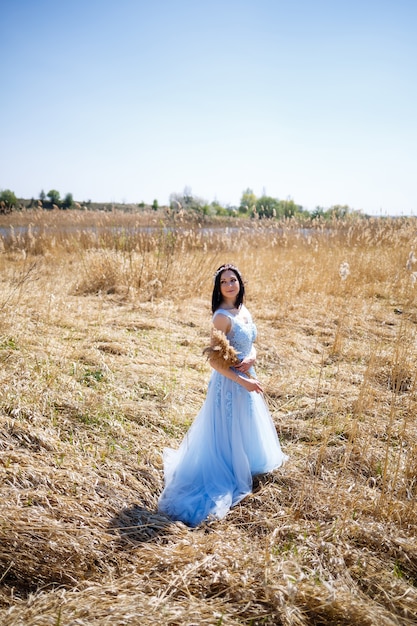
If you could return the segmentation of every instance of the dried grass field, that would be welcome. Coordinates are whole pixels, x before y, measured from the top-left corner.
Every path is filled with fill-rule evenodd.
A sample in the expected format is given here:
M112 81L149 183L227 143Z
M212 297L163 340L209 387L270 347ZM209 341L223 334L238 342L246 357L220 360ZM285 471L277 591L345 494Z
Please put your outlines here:
M9 626L234 625L325 625L383 626L417 624L417 414L416 373L417 286L413 252L417 246L417 222L413 219L377 219L309 224L229 220L210 225L192 222L180 216L114 213L29 211L0 217L0 479L0 623ZM291 458L284 468L255 480L254 491L222 520L192 530L155 512L163 481L161 453L165 446L177 447L204 400L211 369L201 353L209 341L212 273L223 261L238 264L247 282L247 304L258 326L258 372L284 450Z

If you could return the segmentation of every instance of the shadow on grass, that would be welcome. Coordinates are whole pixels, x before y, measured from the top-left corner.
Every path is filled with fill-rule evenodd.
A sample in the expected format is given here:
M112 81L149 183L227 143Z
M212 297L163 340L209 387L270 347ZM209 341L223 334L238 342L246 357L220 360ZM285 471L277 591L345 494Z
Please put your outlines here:
M135 504L130 507L122 509L110 522L109 527L110 532L118 534L121 544L138 545L136 544L152 541L159 537L171 536L175 527L178 531L178 524L174 522L164 515L140 505L141 504Z

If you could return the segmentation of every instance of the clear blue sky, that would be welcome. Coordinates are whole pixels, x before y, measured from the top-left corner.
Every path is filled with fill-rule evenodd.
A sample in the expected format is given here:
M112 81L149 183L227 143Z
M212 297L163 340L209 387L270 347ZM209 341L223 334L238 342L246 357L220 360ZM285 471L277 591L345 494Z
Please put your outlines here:
M0 7L0 61L1 89L0 112L0 189L11 189L18 197L37 198L41 190L57 189L63 197L69 191L78 201L119 202L168 202L169 196L189 188L195 196L225 204L238 204L245 188L280 199L291 198L309 210L341 203L371 214L417 214L417 0L2 0Z

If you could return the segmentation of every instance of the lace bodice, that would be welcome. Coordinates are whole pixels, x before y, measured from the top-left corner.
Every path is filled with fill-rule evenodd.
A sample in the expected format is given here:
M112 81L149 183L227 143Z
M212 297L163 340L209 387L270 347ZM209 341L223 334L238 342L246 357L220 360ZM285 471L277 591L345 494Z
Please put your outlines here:
M221 308L216 311L213 318L218 314L222 314L228 317L231 321L231 328L227 336L230 343L237 351L240 359L244 358L250 354L252 346L257 334L256 326L248 309L243 304L238 313L234 314L227 310Z

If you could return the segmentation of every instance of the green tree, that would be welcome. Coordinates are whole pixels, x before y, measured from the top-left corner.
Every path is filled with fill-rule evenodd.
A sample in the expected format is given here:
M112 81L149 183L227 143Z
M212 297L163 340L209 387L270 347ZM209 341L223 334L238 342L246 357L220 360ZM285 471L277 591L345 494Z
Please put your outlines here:
M317 219L325 217L326 212L324 208L319 206L316 206L314 210L312 211L311 216L312 219Z
M182 209L188 211L194 211L198 213L207 214L207 202L201 198L197 197L192 194L191 188L185 187L183 194L175 193L170 194L170 208L174 211L178 211Z
M322 218L326 220L336 219L344 219L354 214L348 205L334 205L327 209L317 206L311 215L312 219Z
M260 218L269 218L280 217L280 203L277 199L264 195L259 198L256 202L256 211Z
M74 201L73 196L71 193L67 193L64 199L62 204L63 208L67 209L71 208L74 204Z
M239 213L248 213L256 206L257 202L257 198L252 189L248 188L242 193L239 208Z
M346 217L351 211L351 210L348 205L334 205L330 207L329 212L331 217L338 219L342 219Z
M0 192L0 201L2 204L1 206L8 210L12 210L11 209L16 207L17 205L17 199L14 192L10 190L7 189Z
M279 212L280 210L280 216L288 218L298 215L302 214L304 211L301 205L297 205L292 199L286 199L288 200L283 200L279 202L280 207Z
M215 200L216 201L212 201L210 205L211 213L216 215L223 216L227 216L231 214L230 210L222 206L219 202Z
M155 211L157 211L159 207L158 200L156 199L155 198L152 204L152 209Z
M47 196L52 204L59 206L60 202L60 194L57 190L53 189L48 192Z

